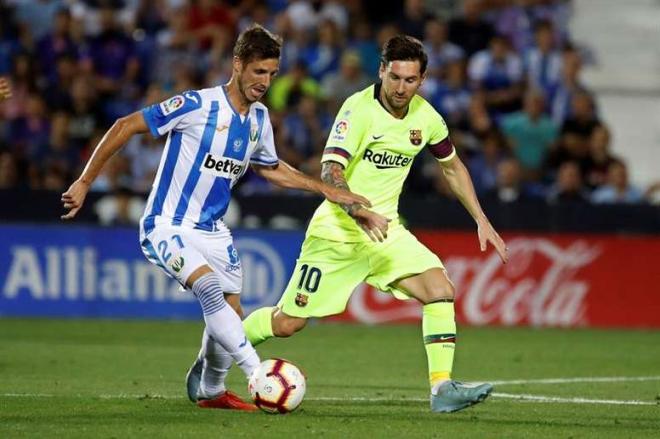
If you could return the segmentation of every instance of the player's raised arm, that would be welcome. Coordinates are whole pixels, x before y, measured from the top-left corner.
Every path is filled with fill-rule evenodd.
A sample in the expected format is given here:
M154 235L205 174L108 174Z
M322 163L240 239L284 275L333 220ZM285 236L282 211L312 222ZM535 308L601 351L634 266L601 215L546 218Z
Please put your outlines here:
M347 214L352 217L372 241L377 241L382 242L387 236L388 223L390 220L381 215L366 209L363 205L355 203L338 203ZM323 162L321 178L324 183L334 187L349 190L344 174L344 169L343 164L330 160Z
M64 219L70 219L74 217L82 206L87 193L91 185L98 175L106 162L113 155L127 142L132 135L149 131L142 112L136 112L116 120L112 127L108 130L95 148L82 173L78 179L72 184L66 192L62 194L61 200L65 209L70 210L60 218Z
M481 251L485 251L487 246L487 242L490 242L495 248L503 262L506 263L507 259L507 249L503 240L494 229L483 211L478 201L468 170L454 151L446 160L439 160L443 173L449 184L450 188L477 223L478 229L478 234Z
M344 204L363 206L371 206L369 200L357 194L352 193L346 188L339 188L326 184L307 175L295 169L285 162L281 160L276 164L271 166L265 166L253 164L252 166L255 172L273 184L284 188L304 190L321 194L331 202L343 205Z

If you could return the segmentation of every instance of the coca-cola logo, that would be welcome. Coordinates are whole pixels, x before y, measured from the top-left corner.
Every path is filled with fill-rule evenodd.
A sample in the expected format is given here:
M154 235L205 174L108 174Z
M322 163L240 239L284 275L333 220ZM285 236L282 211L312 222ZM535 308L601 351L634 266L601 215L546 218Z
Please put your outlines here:
M463 316L468 323L478 325L492 323L511 325L525 323L535 326L572 326L585 324L585 298L589 290L589 282L578 278L577 273L580 269L595 260L601 251L578 240L564 249L547 239L536 239L518 238L509 242L509 263L502 265L495 251L483 260L472 261L461 258L450 258L447 263L448 270L457 285L457 296Z
M444 261L449 274L456 287L457 303L457 312L463 321L473 325L496 324L510 325L527 324L535 326L576 326L586 324L586 297L590 289L588 280L580 278L580 270L595 261L601 253L600 249L581 240L575 241L564 247L544 238L517 238L508 242L509 252L509 262L504 266L495 251L475 256L450 256ZM347 310L357 320L368 323L419 319L421 315L420 305L414 300L402 302L387 294L383 294L363 285L356 289Z

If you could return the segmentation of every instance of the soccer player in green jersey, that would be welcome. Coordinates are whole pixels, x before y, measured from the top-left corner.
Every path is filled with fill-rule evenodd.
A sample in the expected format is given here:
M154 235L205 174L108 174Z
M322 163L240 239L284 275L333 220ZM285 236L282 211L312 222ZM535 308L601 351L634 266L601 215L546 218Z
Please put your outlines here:
M453 412L482 401L493 391L491 384L467 385L451 379L456 333L454 314L454 288L439 258L416 239L400 222L398 214L398 199L414 158L422 149L427 149L435 156L452 190L475 220L481 251L491 242L504 263L507 258L505 244L493 228L480 207L468 172L456 153L444 121L428 102L416 94L425 77L427 58L421 43L412 37L400 35L388 40L383 49L379 74L381 82L355 94L346 100L338 114L323 155L322 180L337 187L348 188L367 197L372 203L371 211L359 205L337 205L324 201L313 215L295 270L277 307L256 309L244 322L247 338L255 345L273 336L287 337L304 327L308 318L334 315L343 311L354 288L363 281L400 299L416 299L423 304L423 338L428 360L432 410L436 412Z

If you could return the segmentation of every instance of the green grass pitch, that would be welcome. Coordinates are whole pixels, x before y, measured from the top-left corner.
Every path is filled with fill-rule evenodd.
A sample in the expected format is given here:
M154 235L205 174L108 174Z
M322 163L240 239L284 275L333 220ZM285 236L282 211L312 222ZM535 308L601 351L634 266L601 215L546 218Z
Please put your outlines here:
M303 368L308 378L308 392L300 410L285 416L198 409L185 398L184 375L196 354L203 324L195 322L166 322L0 319L0 438L29 437L52 438L250 437L401 438L631 438L660 437L660 331L537 330L533 329L460 328L454 372L457 379L502 381L487 402L452 415L433 415L428 409L425 356L418 325L366 326L326 324L313 325L289 340L271 340L258 348L262 358L285 357ZM246 396L246 383L238 370L230 372L229 387ZM596 377L644 377L637 380L592 380ZM557 383L537 383L536 379L561 378ZM528 395L526 399L515 399L514 395ZM585 378L566 383L568 378Z

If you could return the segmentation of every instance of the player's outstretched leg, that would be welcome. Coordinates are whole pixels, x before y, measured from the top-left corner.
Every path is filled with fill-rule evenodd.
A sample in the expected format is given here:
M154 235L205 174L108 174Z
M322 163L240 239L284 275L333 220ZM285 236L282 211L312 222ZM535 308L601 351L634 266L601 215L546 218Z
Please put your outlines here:
M454 287L443 268L438 267L427 270L420 274L403 279L397 283L397 287L423 303L423 314L422 325L423 339L428 361L429 378L431 389L431 409L435 412L447 413L457 411L482 401L491 393L493 388L491 384L467 385L451 379L456 341L456 329L454 305Z
M198 399L212 397L220 394L226 390L224 385L225 379L233 362L231 355L218 344L212 340L205 329L203 333L202 341L200 351L193 364L186 375L186 385L188 398L193 402L197 402Z
M225 390L224 385L225 379L232 364L233 360L227 351L212 340L205 329L203 333L200 350L193 364L188 371L186 378L186 388L188 397L190 401L195 402L199 399L200 395L218 395ZM242 314L239 295L225 293L224 297L226 302L241 316Z
M224 378L233 358L248 378L260 363L259 357L245 335L240 318L234 309L226 302L221 287L221 279L216 273L208 272L194 281L191 289L200 302L203 312L206 325L205 333L209 336L202 348L203 351L187 375L187 387L190 400L194 399L192 394L197 386L196 398L200 407L217 408L227 408L245 410L252 410L253 406L242 401L234 394L224 389ZM198 360L203 357L202 370L200 374Z
M222 346L231 356L248 378L259 365L260 360L252 345L247 341L240 317L236 312L225 300L221 286L221 279L215 272L209 272L198 278L192 285L192 291L200 302L206 325L206 331L212 340Z
M246 317L243 323L243 327L249 342L254 346L255 346L275 336L274 335L272 327L272 315L276 307L264 307L256 310Z
M253 411L258 410L255 405L244 401L237 395L225 388L224 382L229 369L233 361L232 357L217 343L210 338L205 330L203 336L201 349L195 361L186 375L186 383L188 398L202 408L214 408Z
M273 337L288 337L299 331L306 325L307 319L303 318L290 316L284 313L276 307L264 307L253 312L243 321L243 325L248 341L255 346Z
M423 328L424 342L427 353L431 386L431 408L432 412L448 413L460 410L483 401L489 396L493 389L492 385L487 383L475 385L461 383L450 379L454 356L456 337L456 329L453 299L442 299L434 303L430 303L423 306Z

